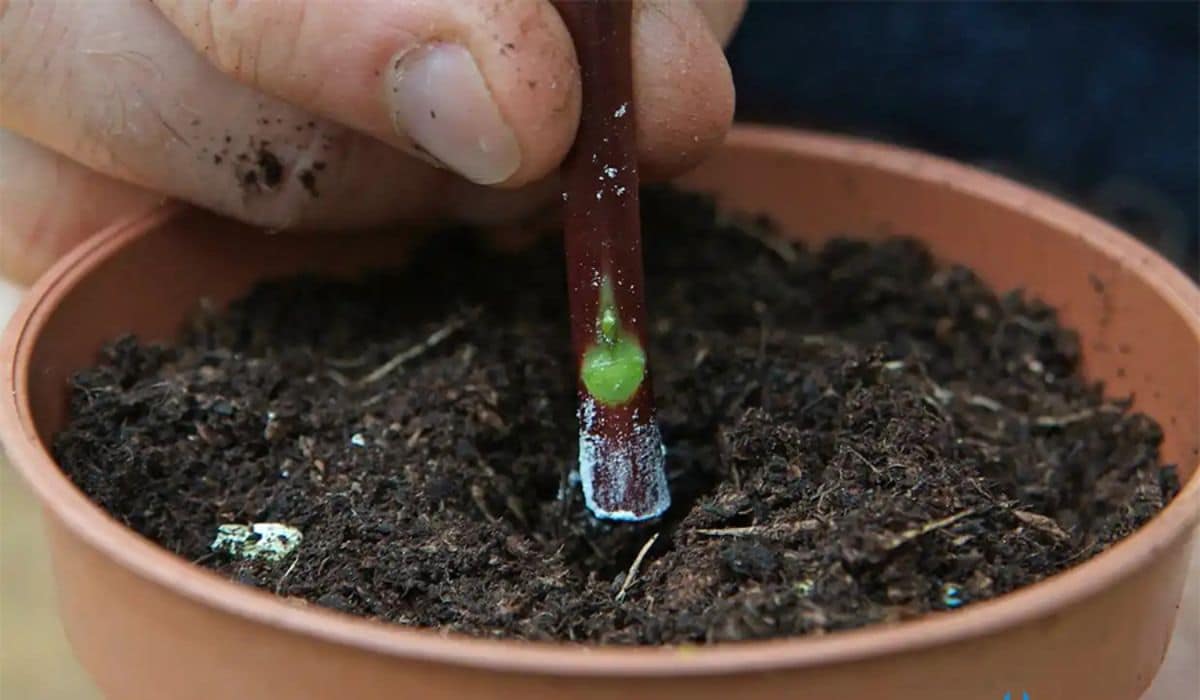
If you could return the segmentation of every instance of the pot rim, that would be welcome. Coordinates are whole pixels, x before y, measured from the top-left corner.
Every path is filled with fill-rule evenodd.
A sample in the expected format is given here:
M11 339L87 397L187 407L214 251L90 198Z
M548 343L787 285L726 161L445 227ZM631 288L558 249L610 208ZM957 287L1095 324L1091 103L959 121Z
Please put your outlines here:
M27 373L34 343L59 302L82 278L141 234L179 214L186 207L174 203L108 227L57 262L28 292L0 339L0 438L12 464L34 490L45 510L76 536L132 573L201 605L251 622L380 655L487 670L553 675L670 677L755 672L835 664L966 641L1015 627L1096 594L1154 560L1200 520L1200 471L1195 472L1177 496L1151 521L1098 556L1038 583L949 614L931 614L906 622L810 637L718 644L710 646L622 647L484 639L374 621L315 607L296 607L269 593L235 584L175 555L117 522L71 483L37 436L28 400ZM852 138L778 127L738 124L727 139L727 147L767 150L847 162L947 187L1040 220L1128 267L1185 321L1200 346L1200 289L1152 249L1108 224L1054 198L994 175L932 155Z

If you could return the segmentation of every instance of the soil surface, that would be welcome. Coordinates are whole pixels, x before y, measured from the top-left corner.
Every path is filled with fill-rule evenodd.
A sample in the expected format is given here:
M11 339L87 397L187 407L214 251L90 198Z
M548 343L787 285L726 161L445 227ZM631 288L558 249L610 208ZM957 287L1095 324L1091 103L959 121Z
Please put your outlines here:
M576 431L561 247L551 242L517 257L500 257L457 235L438 236L406 271L350 282L299 277L265 284L227 310L201 312L174 347L116 340L98 365L73 380L71 425L56 438L56 453L69 477L122 522L187 559L292 600L391 621L487 636L635 644L706 642L820 633L958 608L1034 582L1093 556L1152 517L1178 489L1174 470L1158 463L1159 426L1078 376L1079 341L1046 306L1016 293L996 295L963 268L938 268L919 244L901 238L873 245L839 239L816 252L778 240L764 221L725 219L704 198L650 191L644 197L647 285L653 329L650 353L675 502L663 521L642 526L604 524L588 517L574 478ZM282 522L303 532L301 545L280 561L244 560L210 550L220 524Z

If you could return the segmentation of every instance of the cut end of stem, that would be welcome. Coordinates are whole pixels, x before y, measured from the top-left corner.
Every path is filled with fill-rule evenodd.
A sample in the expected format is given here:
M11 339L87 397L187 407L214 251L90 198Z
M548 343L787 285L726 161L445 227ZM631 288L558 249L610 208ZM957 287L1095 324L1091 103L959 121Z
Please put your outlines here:
M639 522L658 518L669 508L671 501L665 468L666 450L656 421L643 421L636 410L627 406L617 409L601 410L592 397L582 399L579 411L580 430L579 451L580 474L586 507L598 518L629 522Z

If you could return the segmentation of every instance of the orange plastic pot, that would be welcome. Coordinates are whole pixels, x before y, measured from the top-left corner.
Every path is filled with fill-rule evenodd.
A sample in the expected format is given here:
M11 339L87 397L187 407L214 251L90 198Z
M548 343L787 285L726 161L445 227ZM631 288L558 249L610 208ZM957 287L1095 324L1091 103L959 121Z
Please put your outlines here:
M31 484L45 509L64 624L77 655L107 695L116 699L311 698L363 699L612 698L639 700L887 698L891 700L999 700L1028 693L1030 700L1130 700L1138 697L1154 676L1171 635L1200 504L1200 290L1153 251L1088 214L1015 184L947 161L886 146L792 131L741 126L714 157L680 181L684 187L713 192L727 208L769 214L792 236L812 242L843 231L875 238L903 232L924 240L941 259L970 265L998 289L1022 287L1061 309L1062 319L1083 334L1086 372L1116 395L1130 395L1164 426L1163 459L1178 464L1185 487L1163 512L1131 537L1076 568L1001 598L910 622L812 638L681 648L609 648L471 639L377 623L287 601L228 582L169 553L112 520L63 477L46 447L66 418L67 378L93 361L102 342L126 331L168 339L201 298L221 304L264 277L305 270L339 273L401 261L405 253L394 238L275 238L188 208L171 207L100 233L53 268L32 290L2 339L4 375L0 381L0 434L13 464Z

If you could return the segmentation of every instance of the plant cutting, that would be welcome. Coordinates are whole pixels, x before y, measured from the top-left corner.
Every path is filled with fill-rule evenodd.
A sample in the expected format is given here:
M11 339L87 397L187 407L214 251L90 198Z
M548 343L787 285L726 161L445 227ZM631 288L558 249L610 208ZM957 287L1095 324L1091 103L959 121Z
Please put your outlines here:
M418 273L370 282L337 281L337 275L413 258L391 239L298 239L293 249L199 213L175 210L108 233L66 261L36 288L2 344L14 367L0 393L4 444L47 507L66 621L82 660L113 697L161 696L502 697L554 688L563 697L922 697L1136 697L1152 676L1171 626L1200 493L1195 480L1197 399L1200 293L1148 249L1084 214L1010 183L926 156L830 137L745 128L680 187L716 194L719 211L770 214L776 230L718 215L701 198L656 194L644 200L651 311L642 350L656 358L657 415L675 460L714 481L675 488L681 520L664 522L652 550L633 568L645 536L611 549L588 531L579 498L556 498L560 465L578 450L576 358L553 350L567 306L545 290L561 289L561 252L550 246L513 262L471 253L421 252ZM990 599L966 551L1008 547L1051 556L1084 532L1117 539L1125 530L1099 527L1124 506L1072 520L1063 496L1075 492L1143 509L1156 490L1159 464L1179 465L1180 493L1124 541L1030 587ZM208 549L219 524L285 523L303 533L299 545L276 562ZM587 629L646 644L658 633L701 642L802 634L804 624L841 630L839 600L866 603L858 631L737 644L597 649ZM478 635L550 638L538 631L586 620L573 643L518 644L417 630L413 623L447 627ZM907 488L966 500L907 516ZM1065 372L1082 353L1084 377L1108 384L1105 399ZM578 564L599 574L579 575L556 553L560 542L579 544ZM1022 473L1010 464L1035 464L1044 449L1065 468ZM1112 398L1128 396L1163 428L1159 446L1154 428ZM481 582L446 608L450 580ZM937 259L890 237L888 231L910 231ZM823 243L840 230L883 243ZM177 332L203 297L216 309ZM96 351L130 330L142 340L118 343L98 362ZM1102 646L1091 643L1116 625L1131 631ZM467 282L461 291L440 287L450 269ZM524 601L568 601L576 608L520 607ZM387 624L331 613L327 607L403 623ZM336 276L316 282L293 278L301 270ZM245 264L229 265L228 246L244 251ZM1025 302L988 289L1026 289ZM70 423L65 400L73 380L76 406ZM1009 495L995 475L1025 483ZM446 299L437 309L404 299ZM47 449L56 435L61 468ZM905 609L935 611L907 621ZM701 620L698 641L685 620ZM704 597L724 587L734 598ZM333 321L321 331L305 319Z
M640 228L639 183L636 154L636 106L633 99L631 48L632 3L619 0L593 0L559 3L560 14L575 40L583 90L583 106L575 144L564 165L564 229L572 344L578 369L579 470L586 506L599 518L639 522L660 516L670 504L665 467L665 450L657 420L645 348L647 328Z

